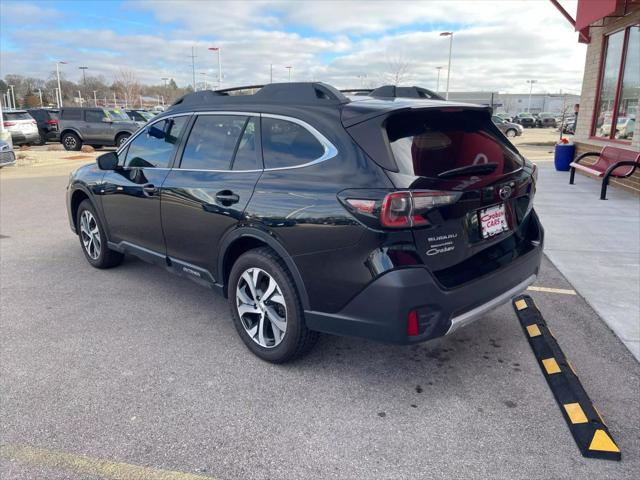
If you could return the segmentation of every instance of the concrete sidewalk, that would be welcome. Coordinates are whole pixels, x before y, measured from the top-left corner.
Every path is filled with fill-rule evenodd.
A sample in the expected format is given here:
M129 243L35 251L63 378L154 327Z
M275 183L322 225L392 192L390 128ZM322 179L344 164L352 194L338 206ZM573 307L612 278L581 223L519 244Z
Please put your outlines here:
M609 188L606 201L599 200L600 181L577 174L575 185L568 185L569 172L556 172L552 161L533 159L540 168L538 188L535 205L546 231L545 253L566 278L616 334L640 362L640 197L614 187Z

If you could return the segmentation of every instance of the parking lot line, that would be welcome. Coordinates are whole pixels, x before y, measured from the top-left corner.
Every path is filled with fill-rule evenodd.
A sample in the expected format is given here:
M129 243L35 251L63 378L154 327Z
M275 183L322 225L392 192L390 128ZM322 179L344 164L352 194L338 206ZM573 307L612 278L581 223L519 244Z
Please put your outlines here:
M576 295L576 291L572 289L563 289L553 288L534 286L529 286L526 290L533 291L549 293L553 293L571 295Z
M43 467L71 472L75 474L96 476L108 480L215 480L211 477L195 474L173 471L122 463L81 455L22 445L5 444L0 446L0 458L7 460L25 463L38 467Z

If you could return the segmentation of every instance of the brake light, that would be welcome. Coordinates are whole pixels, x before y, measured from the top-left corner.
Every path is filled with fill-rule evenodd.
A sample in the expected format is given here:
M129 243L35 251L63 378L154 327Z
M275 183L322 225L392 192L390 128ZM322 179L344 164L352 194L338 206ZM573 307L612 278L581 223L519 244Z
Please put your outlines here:
M461 197L461 192L425 191L401 191L387 194L383 200L380 213L380 221L383 226L393 228L404 228L418 226L424 226L429 224L428 219L424 216L428 211L438 207L455 203Z
M58 124L58 120L54 119L51 119L46 121L46 124L51 125L56 125Z
M16 122L8 121L4 121L3 123L4 127L16 126Z

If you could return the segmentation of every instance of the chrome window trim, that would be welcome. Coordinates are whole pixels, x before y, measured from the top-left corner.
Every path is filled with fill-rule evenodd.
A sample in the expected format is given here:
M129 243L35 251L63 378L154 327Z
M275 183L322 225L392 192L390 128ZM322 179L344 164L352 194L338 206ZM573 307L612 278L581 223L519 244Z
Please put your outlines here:
M161 117L149 122L142 127L136 132L130 136L127 140L121 147L116 150L116 154L120 154L122 150L123 150L135 139L142 134L149 127L161 121L176 117L193 115L192 111L187 113L178 113Z
M231 111L212 111L195 111L172 114L164 116L146 124L140 131L130 137L116 152L118 155L123 150L149 127L158 122L172 118L181 116L204 115L229 115L253 117L270 118L277 119L294 123L304 128L313 135L322 146L324 150L323 155L309 162L293 166L243 170L192 169L153 167L157 170L175 170L199 172L238 173L247 173L266 172L288 170L302 168L318 164L335 157L338 153L337 149L326 137L315 128L306 122L297 118L284 115L253 112Z
M264 171L276 171L294 169L303 168L320 163L335 157L338 152L336 147L323 135L315 128L302 120L292 117L275 114L265 114L261 114L262 117L269 118L278 119L291 122L300 125L312 134L324 148L324 153L319 158L303 164L285 167L265 168Z

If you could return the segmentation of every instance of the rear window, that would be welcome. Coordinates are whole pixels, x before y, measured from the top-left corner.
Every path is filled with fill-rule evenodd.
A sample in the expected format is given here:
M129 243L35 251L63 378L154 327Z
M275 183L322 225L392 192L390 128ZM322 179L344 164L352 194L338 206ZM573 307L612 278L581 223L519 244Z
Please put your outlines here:
M454 169L486 164L495 164L495 170L481 175L484 179L497 177L518 170L522 165L522 161L518 154L502 139L499 130L494 126L486 112L478 111L445 112L434 111L432 112L418 112L393 116L388 119L386 128L390 146L400 173L429 178L451 178L457 180L464 180L481 174L477 173L448 176L442 175Z
M4 115L7 120L32 120L32 118L28 113L24 112L5 112Z

